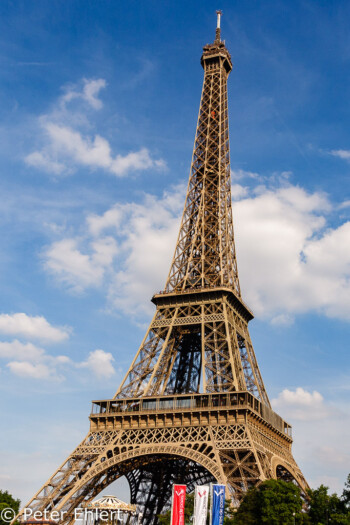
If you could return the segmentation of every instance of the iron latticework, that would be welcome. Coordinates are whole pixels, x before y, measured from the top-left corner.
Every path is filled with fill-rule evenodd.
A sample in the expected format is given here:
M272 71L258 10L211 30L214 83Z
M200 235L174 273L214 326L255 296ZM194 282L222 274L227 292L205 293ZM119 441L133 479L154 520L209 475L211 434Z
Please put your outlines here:
M259 369L248 331L248 323L254 316L242 300L238 276L231 209L227 84L227 78L232 69L231 57L220 37L220 12L215 42L205 46L201 61L204 71L204 80L187 195L175 252L164 291L152 297L156 311L149 328L124 380L113 399L94 401L89 434L28 504L34 510L54 509L66 511L65 523L72 522L74 509L91 500L118 477L125 476L130 484L131 501L143 509L143 522L147 525L155 523L157 515L168 506L173 482L187 483L191 491L195 485L215 480L227 485L232 501L237 504L247 489L270 477L294 480L305 492L307 484L292 456L291 427L272 410Z

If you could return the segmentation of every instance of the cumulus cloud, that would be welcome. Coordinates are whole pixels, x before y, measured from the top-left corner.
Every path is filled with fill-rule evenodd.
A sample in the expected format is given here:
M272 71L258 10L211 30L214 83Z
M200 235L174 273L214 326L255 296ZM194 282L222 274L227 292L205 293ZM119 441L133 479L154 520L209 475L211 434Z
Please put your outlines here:
M15 375L22 377L37 379L51 379L60 381L64 379L63 375L61 374L62 366L72 363L68 357L63 355L57 356L53 356L47 353L46 350L29 342L23 343L17 340L7 342L0 342L0 359L6 360L6 367Z
M263 188L233 204L239 270L243 294L257 316L264 318L275 318L276 323L287 318L275 317L286 314L290 316L308 311L317 311L331 317L350 319L350 246L348 242L350 227L349 221L333 228L327 224L327 215L331 210L331 206L326 197L318 192L311 194L299 187L289 185L271 189Z
M62 162L58 162L54 160L52 156L47 153L35 151L25 157L25 160L28 165L56 175L58 175L62 173L66 170L66 166Z
M329 153L332 155L345 160L350 160L350 150L346 150L341 149L337 150L333 150Z
M279 413L283 413L283 417L299 420L312 420L323 419L327 417L329 413L329 411L325 405L323 397L318 391L309 392L301 387L299 387L294 391L286 389L281 392L276 399L272 399L271 403L274 409Z
M62 379L58 377L53 369L46 365L41 363L33 364L29 362L23 361L21 362L15 361L7 363L7 366L13 374L22 377L38 379Z
M46 349L31 342L15 339L11 341L0 341L0 359L11 373L22 378L63 381L67 372L71 372L78 368L86 368L98 378L109 378L115 372L112 364L113 358L111 354L99 349L91 352L85 361L75 362L66 355L51 355ZM70 331L68 327L60 328L51 326L43 316L32 317L23 313L11 314L0 314L0 333L22 337L28 339L38 339L47 343L63 343L68 339ZM108 248L103 242L95 241L97 258L102 262L109 258Z
M271 324L277 326L290 326L294 321L294 317L289 314L281 314L276 316L271 319Z
M152 169L161 169L165 167L165 162L161 159L154 159L147 148L141 147L136 151L132 151L125 154L113 154L111 146L107 139L98 134L88 134L76 129L77 125L91 128L91 124L87 120L86 114L82 114L80 109L72 107L72 101L80 100L87 103L90 108L97 110L102 108L102 102L98 97L100 90L107 85L104 79L90 80L84 79L82 88L79 89L75 86L68 88L65 94L58 101L52 113L39 117L39 123L43 133L42 142L42 148L28 154L25 158L25 162L29 165L56 175L72 173L78 166L84 166L93 169L102 169L117 176L124 176L133 171L140 171ZM69 110L66 108L69 103Z
M17 340L7 342L0 342L0 360L4 360L11 373L19 377L37 379L61 381L65 379L67 373L70 373L76 369L85 368L92 374L99 379L109 379L115 372L112 362L114 361L112 354L99 349L90 352L86 360L79 362L75 362L65 355L54 356L50 354L44 349L29 342L23 343Z
M108 210L102 215L91 214L87 219L87 222L89 230L92 235L97 236L103 231L107 229L112 229L115 234L117 233L120 226L123 216L123 212L121 206L115 205L114 207Z
M322 483L331 487L332 491L341 492L347 475L350 456L350 418L349 407L340 403L333 404L317 391L310 391L301 387L293 389L285 389L277 397L271 401L273 408L279 415L292 424L294 440L293 447L293 456L301 467L308 482L312 488L316 488Z
M244 169L239 169L235 170L231 169L231 178L233 182L238 181L244 179L259 179L260 177L259 173L243 170Z
M152 196L146 196L144 203L140 204L127 205L123 207L124 215L122 229L118 232L122 236L121 249L121 259L115 270L107 292L109 303L115 308L136 317L150 314L153 310L150 299L154 293L164 288L166 278L169 270L178 232L180 211L183 205L184 195L184 187L177 188L173 194L165 193L162 198L158 199Z
M100 349L97 349L89 353L87 360L76 365L80 368L87 368L91 370L97 377L102 379L104 378L108 379L115 374L115 370L112 363L114 359L111 353L106 352Z
M292 185L284 180L270 186L260 185L254 188L237 190L237 199L233 205L235 235L242 292L244 299L258 317L269 320L275 325L286 326L292 323L295 316L308 311L315 311L330 317L350 319L350 221L333 227L328 222L328 218L333 209L326 196L318 192L310 193L300 187ZM90 286L104 286L109 304L118 309L136 316L150 313L149 299L153 293L163 288L170 265L178 231L185 192L183 185L166 193L160 198L146 194L142 203L116 204L100 215L92 214L86 218L85 238L66 238L53 244L46 250L46 268L61 281L76 289L84 289ZM110 241L105 253L100 261L96 243L102 242L106 235L117 242L116 246Z
M338 209L345 209L350 207L350 200L345 200L347 201L343 201L340 205L339 203Z
M152 309L150 298L154 292L163 288L169 268L179 226L179 218L184 201L185 187L180 185L171 192L166 192L160 199L146 194L143 203L117 204L101 215L89 215L86 220L87 230L85 239L63 239L52 244L44 253L44 266L58 280L76 291L81 291L91 286L105 285L109 303L113 307L135 316L149 314ZM107 275L109 279L103 279Z
M36 339L48 342L60 342L68 339L71 329L68 327L54 327L42 316L30 316L24 313L16 313L14 314L0 314L0 333L7 334L19 337L21 336L30 339Z
M239 184L233 184L231 188L231 193L233 200L238 200L244 197L248 194L248 188L243 186Z
M6 358L20 360L40 361L45 355L45 350L29 342L23 343L17 340L9 342L0 342L0 358Z
M65 239L53 243L43 254L46 269L59 281L74 291L79 292L90 286L97 286L101 284L107 267L112 263L113 259L117 252L117 245L114 239L110 237L106 237L92 243L90 247L90 253L82 253L79 248L77 239Z
M106 87L106 81L103 79L83 79L83 87L79 92L78 86L70 86L66 89L66 93L60 98L60 102L64 104L68 103L75 99L81 99L89 104L92 108L97 110L102 108L103 104L101 100L98 97L100 90Z

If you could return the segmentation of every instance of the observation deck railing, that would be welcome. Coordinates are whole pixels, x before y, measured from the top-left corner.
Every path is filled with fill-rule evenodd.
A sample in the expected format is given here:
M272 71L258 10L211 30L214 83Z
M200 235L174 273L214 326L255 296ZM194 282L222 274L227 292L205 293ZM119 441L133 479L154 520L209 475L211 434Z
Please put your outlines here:
M232 392L228 393L194 394L184 394L148 397L101 400L93 401L91 416L102 416L135 413L133 414L147 413L178 412L198 410L237 409L248 409L262 418L276 429L290 437L292 434L292 426L285 421L269 407L264 404L249 392Z

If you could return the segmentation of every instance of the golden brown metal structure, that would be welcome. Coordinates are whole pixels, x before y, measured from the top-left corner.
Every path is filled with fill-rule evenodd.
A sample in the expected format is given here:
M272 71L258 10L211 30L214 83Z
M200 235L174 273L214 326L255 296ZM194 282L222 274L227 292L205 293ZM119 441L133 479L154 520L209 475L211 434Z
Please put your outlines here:
M113 399L94 402L89 434L28 504L34 510L54 509L67 511L66 522L70 522L75 508L95 497L114 480L125 475L130 484L131 502L143 507L144 524L154 524L157 515L169 504L172 482L186 483L190 490L197 484L215 480L226 485L234 502L238 502L248 488L270 478L293 480L305 491L307 484L291 453L291 427L272 410L261 376L248 331L248 322L254 317L241 298L234 242L231 205L227 87L227 78L232 69L231 57L220 37L219 22L214 43L205 46L201 61L204 71L204 80L187 195L175 252L164 292L155 295L152 300L156 306L156 311L147 333L123 382Z

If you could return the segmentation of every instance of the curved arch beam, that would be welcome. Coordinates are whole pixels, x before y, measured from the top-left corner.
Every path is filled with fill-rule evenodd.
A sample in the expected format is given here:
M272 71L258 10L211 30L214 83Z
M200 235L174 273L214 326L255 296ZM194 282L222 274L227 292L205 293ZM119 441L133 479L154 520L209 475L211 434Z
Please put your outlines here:
M295 481L302 491L304 493L306 493L308 486L299 469L295 469L292 465L282 460L280 457L274 456L271 461L271 466L272 472L274 479L278 479L278 475L277 470L279 466L283 467L290 475Z
M75 484L72 490L68 492L62 500L58 504L55 510L60 510L64 508L70 513L76 506L74 495L83 489L91 480L97 476L99 477L110 469L129 461L131 462L130 469L124 468L123 476L127 470L133 470L132 460L141 456L160 455L176 456L182 458L186 458L194 462L199 464L204 468L220 483L225 484L227 480L223 478L217 463L207 456L196 450L176 445L160 444L152 445L134 448L124 452L120 453L109 458L105 458L88 470L78 483ZM73 505L68 505L71 500Z

